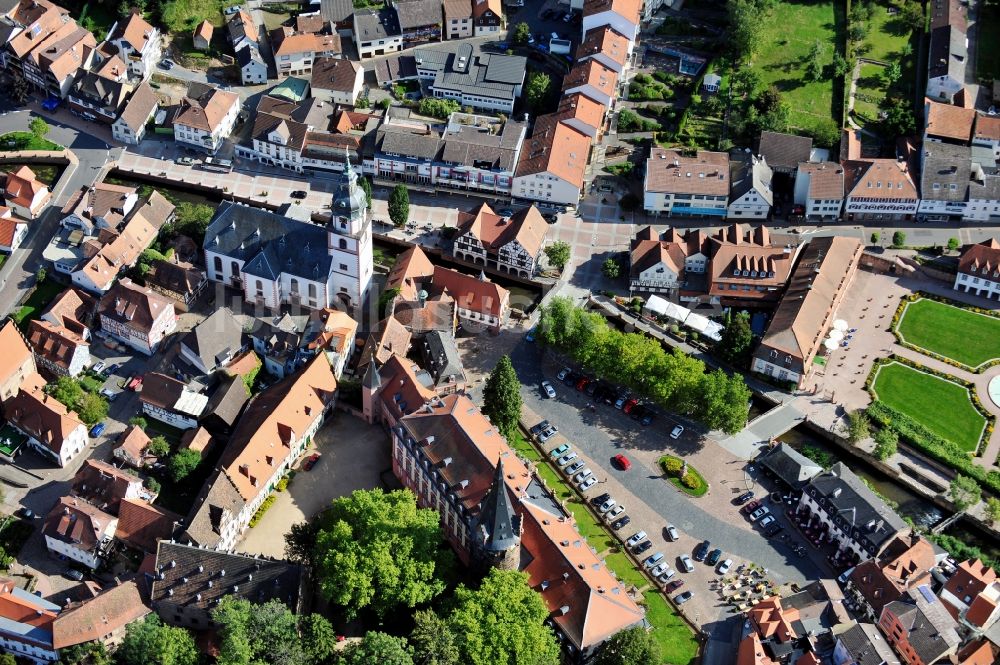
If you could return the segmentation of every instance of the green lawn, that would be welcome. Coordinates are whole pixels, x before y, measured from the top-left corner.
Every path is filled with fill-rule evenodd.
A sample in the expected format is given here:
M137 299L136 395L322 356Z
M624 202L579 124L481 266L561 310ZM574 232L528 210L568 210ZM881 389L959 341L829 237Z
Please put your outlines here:
M633 586L640 588L650 584L647 578L637 570L631 559L623 552L614 552L609 554L604 558L607 565L623 583L627 588Z
M974 452L978 448L986 421L985 417L976 410L965 387L899 363L891 363L882 367L879 371L872 390L877 398L891 407L913 418L938 435L954 443L968 452Z
M1000 77L1000 49L995 48L992 43L988 44L982 44L976 51L976 74L978 79L983 80L996 78ZM978 34L983 36L990 35L995 36L1000 35L1000 0L985 0L979 5Z
M46 279L34 290L22 306L12 317L15 323L22 329L26 329L29 322L33 319L37 319L54 298L64 290L64 286L50 279Z
M805 64L811 49L817 41L824 47L824 63L832 62L834 45L840 38L836 32L843 22L843 7L835 8L834 2L796 2L785 0L776 6L770 19L765 22L762 45L752 67L760 74L763 86L776 86L790 107L789 130L810 129L831 118L840 121L840 110L833 111L833 80L826 79L814 82L805 80Z
M885 97L884 84L882 78L882 73L885 68L881 66L865 62L861 67L857 85L854 108L855 113L862 115L866 120L877 121L880 107Z
M899 61L903 56L905 46L912 39L912 32L899 13L891 14L887 13L887 7L881 4L876 4L865 42L869 47L864 57L889 63ZM890 2L891 5L898 8L903 2ZM910 58L916 59L915 49Z
M1000 319L929 299L920 299L908 305L896 329L906 342L949 358L973 368L1000 356Z
M646 617L652 627L652 632L655 638L660 645L662 655L670 665L686 665L695 661L698 651L698 643L688 626L658 592L648 591L643 594L647 611Z
M63 149L63 147L53 142L43 138L39 138L30 132L19 131L17 132L10 132L0 136L0 150L5 151L34 150L58 151Z

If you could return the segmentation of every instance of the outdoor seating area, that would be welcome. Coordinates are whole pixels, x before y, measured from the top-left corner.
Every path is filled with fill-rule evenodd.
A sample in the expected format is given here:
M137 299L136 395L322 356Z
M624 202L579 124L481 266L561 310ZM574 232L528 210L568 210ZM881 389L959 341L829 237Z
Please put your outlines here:
M856 552L845 548L841 548L836 536L830 529L830 525L815 514L806 506L800 506L796 508L790 508L785 512L790 521L814 548L820 550L827 549L831 550L826 558L834 569L839 572L857 564L860 560Z
M730 613L743 613L764 599L774 596L777 592L777 587L772 579L767 577L767 570L752 564L739 566L736 570L736 575L724 577L713 583L720 597L730 608Z

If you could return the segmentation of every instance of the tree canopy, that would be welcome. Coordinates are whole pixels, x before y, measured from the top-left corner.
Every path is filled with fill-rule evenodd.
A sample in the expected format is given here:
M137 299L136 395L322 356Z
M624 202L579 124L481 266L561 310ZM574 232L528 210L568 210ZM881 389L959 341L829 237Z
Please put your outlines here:
M561 271L569 261L571 251L569 244L563 241L557 241L545 246L543 251L551 264Z
M415 660L423 665L460 665L460 655L455 636L451 631L446 621L431 610L419 610L414 615L414 627L409 639Z
M602 646L595 661L595 665L658 665L662 662L659 645L650 632L640 626L634 626L617 633Z
M409 218L409 202L408 189L401 184L394 187L390 195L388 203L388 213L393 224L397 227L401 227L405 225Z
M396 637L380 632L369 632L359 641L351 644L340 653L336 661L337 665L413 665L413 661L405 638Z
M743 367L748 360L752 349L753 336L750 326L750 317L748 312L743 311L735 314L731 312L727 314L723 331L721 335L721 340L716 346L720 356L734 366Z
M973 478L962 475L957 475L952 481L949 488L949 497L959 511L963 511L979 502L981 498L981 488L978 482Z
M888 427L882 427L876 434L874 438L876 444L873 453L880 461L884 461L896 453L898 446L898 436L896 432Z
M504 437L510 440L517 430L522 408L522 401L520 393L520 382L508 355L503 355L489 376L484 387L482 412L489 417L491 422Z
M201 462L201 455L198 451L188 448L184 448L171 455L167 463L167 467L173 481L179 482L188 477Z
M551 88L551 78L547 73L537 71L529 73L525 87L525 101L528 108L532 109L536 114L544 108L547 103Z
M151 614L142 621L128 624L122 644L116 650L116 659L120 665L198 665L199 653L191 633L184 629L164 625L156 614Z
M443 547L437 510L417 508L416 497L408 490L385 492L376 489L355 491L349 496L336 499L322 517L315 553L316 573L321 592L329 602L342 606L347 617L354 617L362 609L369 608L382 617L398 605L411 608L432 600L445 589L444 576L449 573L454 561L451 550Z

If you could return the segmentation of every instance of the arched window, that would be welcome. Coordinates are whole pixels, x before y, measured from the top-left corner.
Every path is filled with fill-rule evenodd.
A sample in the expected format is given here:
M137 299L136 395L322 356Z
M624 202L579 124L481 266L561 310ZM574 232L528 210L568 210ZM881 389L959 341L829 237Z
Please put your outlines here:
M299 284L297 279L292 278L290 284L291 292L295 294L299 293Z
M223 263L221 257L215 255L214 260L214 269L217 276L221 276L223 271Z
M240 274L240 268L238 262L232 260L231 265L231 271L233 277L238 277Z
M341 238L339 241L339 248L342 249L347 249L347 242L345 239Z

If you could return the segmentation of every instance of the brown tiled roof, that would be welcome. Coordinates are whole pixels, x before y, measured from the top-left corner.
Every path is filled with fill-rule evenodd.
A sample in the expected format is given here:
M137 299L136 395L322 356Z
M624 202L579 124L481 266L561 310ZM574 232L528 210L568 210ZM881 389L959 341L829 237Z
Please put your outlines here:
M1000 141L1000 116L990 116L983 114L977 114L974 132L974 137L978 139L984 139L996 141Z
M186 384L170 376L157 372L150 372L145 375L140 396L141 404L147 404L167 410L172 410L186 389Z
M989 272L1000 269L1000 243L994 238L990 238L979 243L971 245L965 248L959 261L958 271L966 273L978 272L984 268Z
M256 369L261 365L260 360L252 349L248 349L247 351L235 357L224 369L230 376L244 376Z
M94 598L67 606L58 615L52 623L53 648L63 649L90 641L98 641L129 624L142 618L151 612L145 602L137 584L133 579L107 589Z
M253 42L259 42L259 35L257 26L249 13L241 7L240 9L231 16L227 23L227 28L230 34L230 38L238 41L244 37Z
M70 12L46 0L35 3L30 0L23 0L13 14L16 23L27 27L9 40L7 48L17 57L21 58L35 47L47 36L63 24L63 16ZM30 9L24 10L25 5Z
M90 552L97 548L109 526L116 518L112 515L83 500L70 497L61 497L46 517L42 530L43 535L68 543L81 550Z
M155 552L159 540L170 540L176 525L182 520L181 516L153 505L146 501L139 499L125 499L120 504L116 538L130 546L146 552Z
M740 641L736 656L736 665L779 665L777 661L773 660L764 649L760 639L756 633L752 632Z
M971 138L977 115L975 109L967 109L957 106L937 102L926 99L926 132L928 136L932 136L957 140L968 143Z
M454 299L444 293L436 293L421 304L419 300L409 301L397 301L393 309L392 317L414 334L418 334L431 331L446 331L453 332L456 324L456 311Z
M380 365L386 362L394 353L405 357L410 347L412 335L405 325L391 316L379 322L377 330L369 335L359 360L359 367L363 367L374 360Z
M129 128L136 132L146 121L158 103L158 99L148 81L143 81L131 95L121 114L120 120Z
M606 107L581 93L575 93L561 97L558 108L556 112L562 120L575 119L595 129L600 129L603 124Z
M140 464L144 461L145 451L150 443L150 439L140 427L132 425L122 433L116 443L116 447L121 449L130 459L139 461Z
M978 559L962 561L957 567L956 571L944 585L944 590L961 599L967 596L976 597L988 586L997 580L997 574L993 569Z
M320 57L315 59L311 75L311 87L321 89L332 90L340 92L353 92L358 71L362 68L359 64L346 58Z
M341 41L339 35L297 34L287 35L279 31L272 31L272 45L276 44L273 36L278 33L280 37L274 52L275 58L284 55L326 53L324 52L342 53Z
M958 651L958 661L964 665L996 665L997 661L997 657L996 650L987 639L982 638L977 641L972 641Z
M122 279L111 288L100 300L99 309L100 314L135 329L148 331L165 308L173 308L172 304L165 298L151 291L134 284L129 279Z
M642 0L586 0L583 4L583 16L589 16L607 11L612 11L624 17L634 24L639 25L642 4Z
M583 40L577 50L576 55L576 61L599 54L603 54L611 60L622 66L628 62L628 39L609 26L603 26L592 29L586 33Z
M853 572L850 579L855 588L863 595L874 611L876 617L880 616L883 607L889 603L902 598L908 588L916 588L930 579L930 570L936 564L933 546L923 537L906 534L895 537L877 558L861 563Z
M0 357L0 382L6 382L10 376L20 369L24 364L32 358L32 352L27 342L12 320L8 319L0 329L0 348L4 349Z
M151 264L150 271L144 278L147 285L151 284L173 292L188 295L193 294L205 280L205 273L188 263L167 261L158 259Z
M662 262L671 268L676 274L681 275L684 269L685 261L685 255L684 248L677 243L654 240L640 240L634 244L631 253L631 276L636 277L649 268Z
M206 42L210 42L214 33L214 27L208 20L204 20L201 24L198 25L194 32L194 36L201 36Z
M94 72L100 77L115 81L123 81L127 79L127 66L121 58L117 55L111 55L104 60Z
M904 199L916 201L919 197L906 163L892 159L852 160L844 163L845 175L845 191L848 196Z
M77 348L90 345L80 335L62 326L58 326L46 320L34 320L29 323L28 337L35 354L41 358L67 370Z
M321 14L314 14L310 15L297 15L295 28L298 33L318 33L324 30L326 22Z
M112 41L116 40L120 37L138 51L143 50L154 29L142 16L138 10L133 10L124 23L119 23L118 29Z
M537 117L531 137L524 141L516 171L518 177L540 173L549 173L577 187L582 187L590 149L590 137L563 123L561 114L555 113Z
M142 481L137 477L103 461L87 459L73 478L71 489L72 494L114 515L118 514L121 501L125 499L130 489L135 489L135 485L141 485Z
M459 307L475 312L484 313L497 317L502 317L504 310L509 302L509 292L504 288L490 281L483 280L446 268L435 266L432 281L434 289L439 292L446 290L455 300Z
M729 163L728 154L720 152L698 151L695 157L684 156L680 150L653 148L646 167L646 192L685 193L718 196L728 196L730 182Z
M383 403L387 411L397 420L406 415L414 412L435 396L435 391L420 381L416 375L422 371L416 363L401 355L391 354L378 369L382 384L378 397Z
M473 15L472 8L472 4L471 0L444 0L443 4L445 21L449 21L453 19L471 19Z
M760 286L780 289L786 282L792 267L794 253L781 245L772 245L768 239L762 244L755 244L743 241L741 236L739 243L712 241L713 253L710 268L710 294L722 296L732 295L733 291L724 288L733 281L744 285L748 280L742 274L738 277L733 274L735 270L756 272L758 276L752 280ZM742 296L764 296L760 291L743 292ZM738 232L742 237L742 225L737 225Z
M415 245L399 256L386 281L386 289L399 288L401 297L406 300L417 300L418 284L434 275L434 266L419 245Z
M27 166L22 165L16 171L7 174L6 189L6 198L8 203L12 203L29 208L36 194L46 187L42 182L37 179L33 171Z
M239 103L239 95L215 88L211 88L198 98L185 97L180 104L179 112L175 115L173 123L188 126L208 132L214 131L233 106Z
M482 17L488 10L493 12L497 17L502 17L503 14L501 0L472 0L473 8L472 6L473 17L478 19Z
M985 595L981 594L976 596L966 612L966 620L973 625L982 628L987 628L987 622L996 609L997 605L994 601L988 598Z
M4 406L4 413L10 422L59 455L66 438L75 430L83 425L76 413L40 390L27 390L23 389Z
M8 208L3 208L9 212L5 215L0 215L0 246L8 247L12 247L14 242L14 238L17 232L18 227L26 225L25 221L20 219L11 217Z
M181 440L181 447L190 449L200 453L204 458L204 453L212 446L214 442L210 433L203 427L197 427L199 428L186 430L182 435Z
M334 398L337 388L337 381L325 354L318 354L302 369L270 387L252 399L238 422L220 462L220 466L245 500L249 501L267 489L265 484L290 452L291 436L301 436Z
M808 198L813 199L827 200L844 199L844 170L841 165L831 162L822 162L818 163L807 162L798 164L798 172L810 175Z
M617 74L612 70L596 60L588 60L576 64L564 78L562 90L566 91L581 86L588 85L604 94L614 98L618 80Z
M537 256L542 246L547 230L547 224L534 205L519 211L509 219L498 215L484 202L470 213L459 212L458 229L456 236L468 234L480 241L488 251L496 252L503 246L516 239L531 256Z

